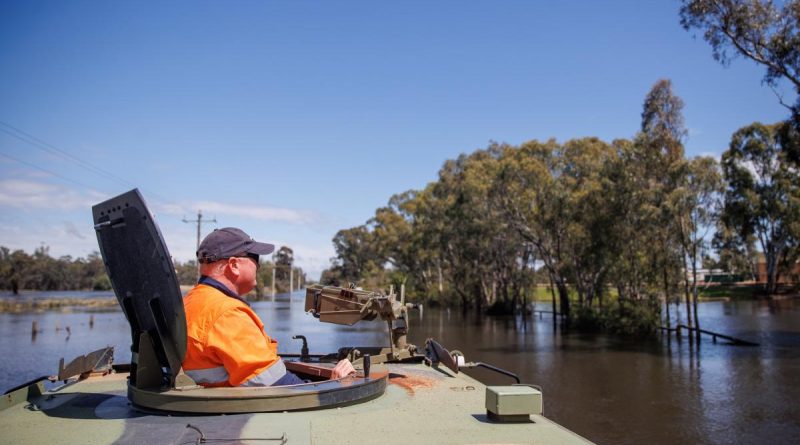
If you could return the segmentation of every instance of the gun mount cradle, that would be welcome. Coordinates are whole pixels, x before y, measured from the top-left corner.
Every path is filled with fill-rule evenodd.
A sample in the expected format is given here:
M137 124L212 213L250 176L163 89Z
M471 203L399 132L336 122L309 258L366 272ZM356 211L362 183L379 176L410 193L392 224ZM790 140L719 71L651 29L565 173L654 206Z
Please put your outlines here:
M407 343L408 328L407 317L409 309L422 309L421 305L405 302L405 286L401 286L399 299L392 286L386 295L381 291L366 291L361 289L314 285L306 289L305 311L311 314L322 322L346 325L352 325L363 320L372 320L379 318L386 321L388 327L389 347L344 347L339 349L337 359L347 358L355 365L362 365L365 357L369 356L370 361L375 364L421 358L415 355L417 347Z

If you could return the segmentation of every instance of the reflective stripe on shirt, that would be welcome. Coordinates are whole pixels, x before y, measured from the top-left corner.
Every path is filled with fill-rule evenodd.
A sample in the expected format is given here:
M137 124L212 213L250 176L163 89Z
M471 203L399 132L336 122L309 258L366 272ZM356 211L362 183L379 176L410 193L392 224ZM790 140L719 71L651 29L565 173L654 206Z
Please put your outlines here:
M279 361L270 366L257 375L241 384L240 386L271 386L283 377L286 373L286 368L282 360Z
M185 373L197 383L200 384L210 384L222 382L226 382L229 378L229 375L224 367L216 367L214 368L192 370L186 370Z
M271 386L286 374L286 368L282 360L280 360L267 368L252 378L244 382L240 385L245 387L252 386ZM215 384L227 382L230 377L224 366L204 369L194 370L188 370L184 372L198 384Z

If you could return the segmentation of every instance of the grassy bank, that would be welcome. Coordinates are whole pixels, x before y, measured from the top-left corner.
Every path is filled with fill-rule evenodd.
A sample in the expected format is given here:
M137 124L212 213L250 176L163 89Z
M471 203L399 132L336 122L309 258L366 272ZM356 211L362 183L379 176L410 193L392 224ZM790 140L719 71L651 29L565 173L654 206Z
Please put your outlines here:
M30 300L18 300L0 299L0 313L18 313L34 311L43 311L58 310L70 307L107 308L119 306L116 298L100 297L102 298L93 298L46 298Z
M775 295L769 295L765 294L763 286L759 284L721 284L699 289L700 301L710 301L722 299L738 300L742 300L766 298L786 298L797 297L800 292L800 288L796 286L784 286L780 287Z
M703 287L699 287L699 301L711 301L723 299L738 300L744 300L762 298L767 297L764 293L763 286L760 284L746 283L748 284L714 284ZM550 302L553 297L548 286L540 286L529 291L527 296L529 302ZM783 296L797 296L799 291L797 287L785 287L780 289L778 295ZM617 294L616 289L609 288L605 296L605 301L610 302L616 301ZM570 301L577 301L577 293L573 289L569 289ZM679 296L683 299L683 293Z
M748 284L746 285L720 284L699 289L699 301L707 301L723 299L743 300L756 298L763 295L763 287L759 285Z

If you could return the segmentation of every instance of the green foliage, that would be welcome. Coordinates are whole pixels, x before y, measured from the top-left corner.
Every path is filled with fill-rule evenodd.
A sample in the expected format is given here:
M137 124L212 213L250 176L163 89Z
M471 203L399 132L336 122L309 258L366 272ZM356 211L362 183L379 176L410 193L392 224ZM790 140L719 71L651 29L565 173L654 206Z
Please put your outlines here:
M173 261L177 277L180 285L194 285L198 279L198 263L194 260L190 260L182 264L180 261Z
M781 3L781 9L771 1L753 0L684 0L680 12L682 25L686 29L696 29L702 31L704 39L712 46L714 58L724 64L728 64L735 57L741 55L754 61L768 69L763 80L768 84L775 86L780 79L788 80L795 88L796 93L800 93L800 0L788 0ZM800 94L792 106L784 104L791 109L797 124L800 118Z
M95 277L92 284L92 290L99 291L107 291L112 289L110 280L107 275L103 274L105 275L100 275Z
M292 249L287 246L281 246L274 255L275 281L275 288L277 293L290 292L290 285L295 286L298 278L298 276L293 273L294 253ZM295 282L290 284L290 280Z
M686 160L682 141L686 134L682 113L683 101L673 93L670 80L658 80L647 95L643 105L641 131L631 140L616 140L610 143L591 137L565 141L530 141L517 146L493 143L486 148L445 161L436 180L424 188L396 195L365 224L338 232L333 241L337 255L331 268L323 273L322 284L346 285L350 282L369 289L405 285L408 298L436 305L471 307L498 314L516 311L531 299L550 301L553 294L539 284L549 286L557 293L558 311L582 328L632 335L652 335L662 320L671 325L669 304L684 299L686 324L695 326L698 286L691 272L709 259L708 235L719 219L723 181L717 161L706 156ZM775 131L784 146L799 147L793 128L781 127ZM719 261L739 261L741 257L723 254ZM756 238L737 228L735 235L749 239ZM796 215L786 220L796 227L800 219ZM787 202L800 201L791 193ZM731 236L734 229L720 232Z
M700 290L700 299L731 299L735 300L744 299L751 299L762 294L763 292L763 288L757 285L725 284L719 284L706 287Z
M767 275L766 292L773 293L777 290L778 276L800 256L800 163L793 158L793 153L785 148L798 145L798 134L792 131L789 124L784 122L774 125L755 123L740 129L733 135L729 149L722 156L722 166L727 185L721 222L722 230L719 240L730 245L732 249L747 250L756 239L766 261Z
M658 305L646 304L637 304L630 300L617 300L603 307L578 307L573 314L572 326L582 331L611 333L617 335L643 337L651 337L657 334L660 323L660 311Z
M97 252L90 254L86 259L67 256L56 259L49 256L49 247L43 246L36 249L32 256L21 250L10 251L7 247L0 246L0 288L16 293L21 290L79 290L94 289L97 284L108 281L102 260ZM110 282L106 288L110 290Z

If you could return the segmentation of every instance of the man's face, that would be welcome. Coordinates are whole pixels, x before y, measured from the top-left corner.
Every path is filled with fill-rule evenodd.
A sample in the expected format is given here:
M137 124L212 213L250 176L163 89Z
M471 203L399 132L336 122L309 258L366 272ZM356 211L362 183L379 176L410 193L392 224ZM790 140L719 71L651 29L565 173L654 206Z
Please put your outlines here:
M238 259L243 260L239 263L239 267L242 271L241 278L242 276L242 282L247 286L247 290L241 293L245 294L256 288L256 275L258 271L258 260L250 256L243 258Z
M256 285L256 275L258 267L258 263L256 259L248 256L236 257L232 258L236 263L235 267L238 272L238 275L236 280L236 284L239 290L239 294L243 295L251 291Z

